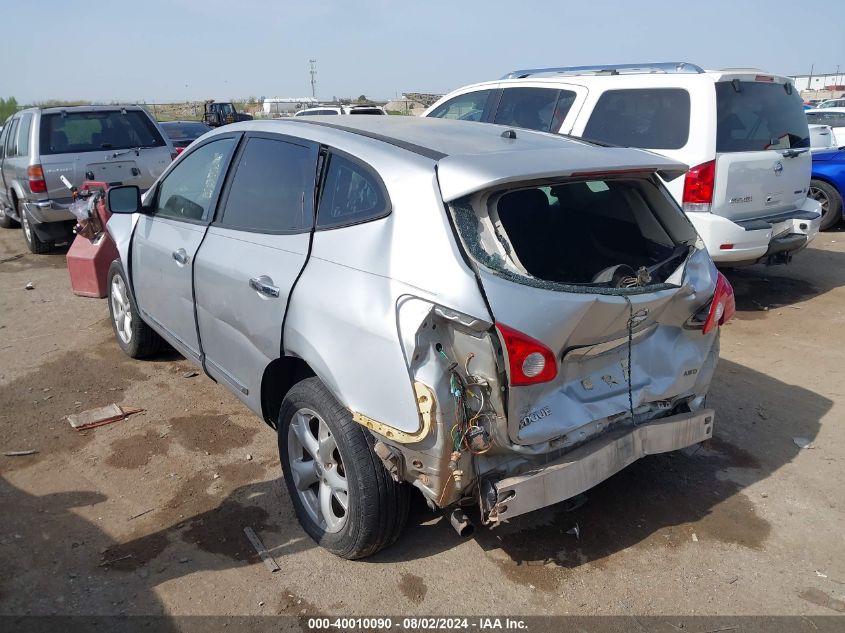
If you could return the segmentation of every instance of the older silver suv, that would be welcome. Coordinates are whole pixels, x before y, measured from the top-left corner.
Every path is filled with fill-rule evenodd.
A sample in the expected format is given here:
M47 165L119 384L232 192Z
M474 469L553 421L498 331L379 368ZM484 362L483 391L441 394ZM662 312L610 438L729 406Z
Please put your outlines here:
M21 222L28 247L34 253L46 253L57 243L67 242L71 237L75 221L68 208L72 201L71 192L62 180L63 175L74 187L86 180L102 181L112 184L132 184L147 189L165 169L175 154L170 142L149 114L139 106L73 106L75 107L35 108L22 110L6 121L0 134L0 228L12 228Z
M110 268L110 310L117 342L133 358L153 353L164 339L226 387L276 430L285 482L303 528L321 545L344 558L364 557L395 541L405 523L410 485L421 491L433 509L477 503L482 523L490 525L573 497L645 455L683 448L711 437L714 417L703 404L718 356L719 327L734 311L732 288L716 270L691 225L659 180L684 174L685 165L634 149L606 148L545 133L445 120L396 117L359 117L338 123L336 116L234 124L205 135L181 155L142 200L136 187L111 188L108 203L115 214L108 224L121 256ZM471 526L461 510L454 509L451 520L461 534Z

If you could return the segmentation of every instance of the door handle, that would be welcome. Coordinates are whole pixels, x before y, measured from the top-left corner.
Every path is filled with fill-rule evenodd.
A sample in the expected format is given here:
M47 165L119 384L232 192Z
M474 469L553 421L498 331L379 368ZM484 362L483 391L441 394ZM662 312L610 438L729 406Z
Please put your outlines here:
M272 279L265 275L249 279L249 286L261 294L270 297L277 298L280 296L280 292L279 288L273 285Z
M180 248L172 252L172 257L178 264L182 265L186 265L190 259L186 252L183 248Z

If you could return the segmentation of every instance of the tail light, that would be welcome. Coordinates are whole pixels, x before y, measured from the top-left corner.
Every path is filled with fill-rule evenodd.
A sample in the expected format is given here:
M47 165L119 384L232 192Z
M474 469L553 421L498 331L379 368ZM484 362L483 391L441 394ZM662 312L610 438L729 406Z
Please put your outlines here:
M715 159L693 167L686 173L682 200L684 212L710 212L713 194L715 175Z
M510 373L510 383L514 386L519 386L537 384L553 380L557 374L557 364L555 356L550 349L535 339L500 323L495 323L507 350Z
M29 187L32 193L47 193L47 187L42 167L41 165L32 165L27 168L27 175Z
M735 315L736 309L735 298L733 289L730 283L722 273L718 273L716 288L714 294L707 317L704 323L702 330L703 334L707 334L717 327L722 325L731 319Z

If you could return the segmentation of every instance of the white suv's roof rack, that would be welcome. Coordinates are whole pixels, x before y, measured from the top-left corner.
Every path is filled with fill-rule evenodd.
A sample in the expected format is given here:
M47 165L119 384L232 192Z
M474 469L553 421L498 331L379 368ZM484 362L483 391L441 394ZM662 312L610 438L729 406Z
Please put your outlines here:
M616 75L624 73L677 73L696 74L705 72L700 66L686 62L659 62L655 63L625 64L588 66L556 67L517 70L504 75L502 79L522 78L537 75L569 74L567 75L594 74Z

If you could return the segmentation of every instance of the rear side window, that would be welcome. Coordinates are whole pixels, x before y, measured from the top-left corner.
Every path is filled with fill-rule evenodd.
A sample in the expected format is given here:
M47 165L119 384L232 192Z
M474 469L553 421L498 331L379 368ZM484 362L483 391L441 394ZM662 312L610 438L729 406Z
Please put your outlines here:
M108 150L114 150L164 146L165 142L155 125L144 112L137 110L109 110L107 111L69 112L42 115L40 133L40 151L42 155Z
M717 110L717 135L716 152L760 151L774 149L804 148L810 146L808 124L801 99L797 90L787 93L782 83L732 81L715 83Z
M485 107L492 91L490 90L481 90L457 96L445 102L439 106L428 115L429 117L440 118L464 120L469 121L481 121L483 116Z
M371 170L358 163L337 154L331 154L318 208L317 221L317 228L331 228L358 223L382 217L388 214L390 210L388 200L380 180Z
M542 88L520 87L520 88L504 88L493 122L497 124L513 126L547 132L557 132L575 99L575 93L571 91Z
M5 145L5 154L7 157L11 157L15 156L15 147L19 118L15 118L6 124L6 127L9 127L8 135L6 136Z
M600 96L583 133L584 138L626 147L654 149L679 149L686 145L689 136L690 122L690 95L686 90L674 88L659 89L640 89L608 90Z
M809 124L814 124L827 125L833 127L845 127L845 113L835 112L819 112L815 113L807 113L806 116Z
M18 129L16 148L16 152L17 156L29 156L29 141L32 119L32 114L29 113L21 115L20 122Z
M271 233L290 233L310 230L313 220L313 194L316 163L316 150L284 141L259 138L250 138L241 156L227 198L221 224L228 227Z

